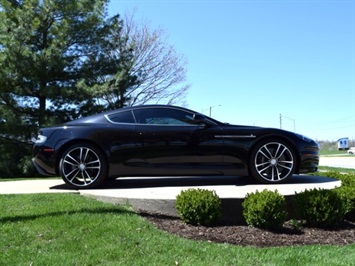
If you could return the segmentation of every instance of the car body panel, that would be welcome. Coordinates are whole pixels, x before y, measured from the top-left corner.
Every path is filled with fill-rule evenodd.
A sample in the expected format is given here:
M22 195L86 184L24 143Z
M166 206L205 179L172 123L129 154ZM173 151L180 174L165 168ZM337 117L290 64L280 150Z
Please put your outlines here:
M294 133L278 129L249 126L241 126L222 123L198 113L181 107L158 105L149 105L116 110L72 121L59 126L41 129L39 134L46 139L34 144L32 161L40 173L50 175L58 175L60 159L66 149L77 143L88 143L99 149L104 154L108 163L107 177L137 176L216 175L249 175L250 155L255 145L265 139L280 139L288 143L296 155L297 163L295 173L301 173L317 170L319 159L319 145L314 141Z

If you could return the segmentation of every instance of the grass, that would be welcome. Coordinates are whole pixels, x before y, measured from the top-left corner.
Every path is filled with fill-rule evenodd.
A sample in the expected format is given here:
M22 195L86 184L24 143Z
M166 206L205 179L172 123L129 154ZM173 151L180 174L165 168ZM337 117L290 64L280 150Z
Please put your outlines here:
M323 172L325 171L329 172L329 171L333 172L348 173L354 173L354 169L345 168L335 167L323 166L319 166L319 171ZM317 171L316 173L312 173L312 174L317 175Z
M355 244L340 246L303 246L267 248L244 247L195 241L179 238L157 229L144 219L136 214L128 207L109 204L86 198L76 194L36 194L32 195L0 195L0 265L303 265L351 265L355 260ZM346 173L353 173L353 169L326 167L321 166L321 171L334 171ZM346 154L346 152L335 151L321 154L326 155Z
M55 179L61 179L61 177L57 176L37 176L35 177L11 177L13 178L0 177L0 182L10 181L14 181L29 180L38 180Z
M31 195L0 195L0 265L303 265L351 265L355 260L355 245L333 246L303 246L267 248L244 247L188 240L171 235L157 229L143 218L135 214L130 208L101 202L75 194L33 194Z
M346 150L333 150L325 149L321 149L320 151L320 155L323 156L336 156L334 157L341 156L355 156L355 155L348 154Z
M321 149L320 152L320 156L329 157L340 157L344 156L351 157L355 157L355 155L348 154L347 151L332 150L326 149ZM344 168L333 167L323 166L319 166L319 170L322 171L332 171L344 173L353 173L354 171L354 169Z

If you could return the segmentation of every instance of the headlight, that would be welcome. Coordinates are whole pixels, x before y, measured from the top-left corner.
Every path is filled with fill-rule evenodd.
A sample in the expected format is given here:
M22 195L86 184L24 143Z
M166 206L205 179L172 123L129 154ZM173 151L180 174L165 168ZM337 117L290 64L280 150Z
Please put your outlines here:
M31 140L33 143L38 144L44 143L47 139L47 137L43 135L38 135L37 138L34 138L34 136Z
M296 134L296 136L303 140L307 142L313 142L313 140L312 139L300 134Z

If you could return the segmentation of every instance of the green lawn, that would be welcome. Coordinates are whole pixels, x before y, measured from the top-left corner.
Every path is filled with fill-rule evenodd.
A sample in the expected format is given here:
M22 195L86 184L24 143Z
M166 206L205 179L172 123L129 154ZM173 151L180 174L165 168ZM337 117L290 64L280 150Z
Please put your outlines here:
M342 151L336 150L326 150L322 149L321 151L320 149L320 155L323 156L336 156L334 157L341 156L355 156L355 155L348 154L346 150L340 150Z
M323 172L328 171L344 173L354 173L354 169L345 168L335 167L323 166L319 166L319 171ZM313 175L317 175L322 174L318 172L314 172L316 173L310 173Z
M333 246L302 246L270 248L241 247L232 245L193 241L177 237L157 229L144 219L137 215L128 208L101 202L74 194L35 194L31 195L0 195L0 265L128 265L353 265L355 260L355 245Z

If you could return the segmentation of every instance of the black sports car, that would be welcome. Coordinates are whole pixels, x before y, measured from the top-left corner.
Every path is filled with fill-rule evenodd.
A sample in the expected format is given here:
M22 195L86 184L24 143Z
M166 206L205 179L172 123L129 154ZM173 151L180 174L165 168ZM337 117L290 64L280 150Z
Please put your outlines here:
M33 150L33 162L39 172L46 175L60 175L66 183L76 188L95 188L108 178L135 176L171 176L222 175L251 176L263 183L281 183L286 181L295 173L303 173L317 171L319 159L319 147L318 143L301 135L279 129L232 125L220 122L196 112L180 107L160 105L147 105L120 109L79 119L56 127L42 128L35 142Z

